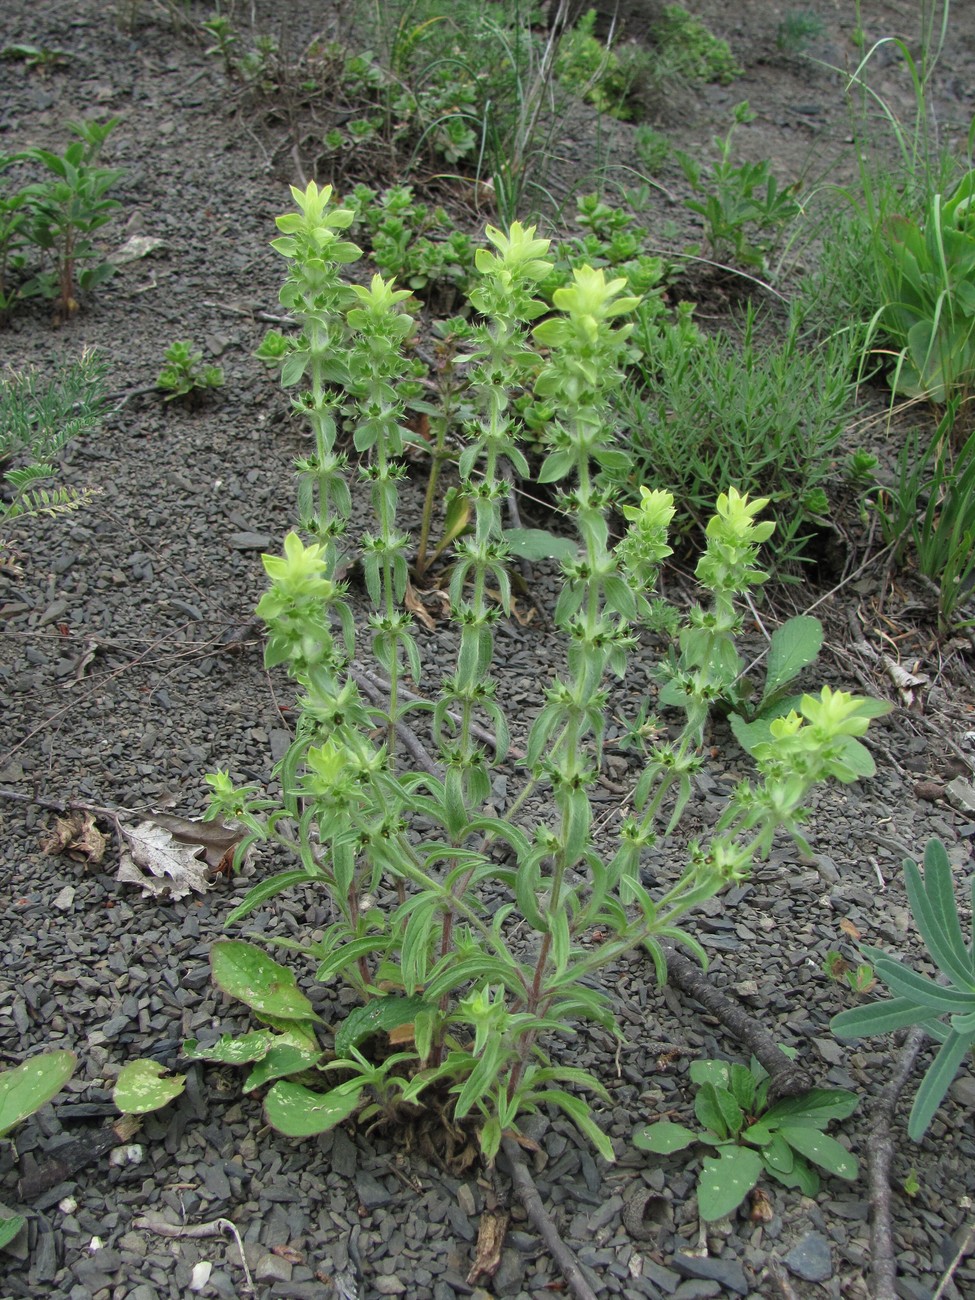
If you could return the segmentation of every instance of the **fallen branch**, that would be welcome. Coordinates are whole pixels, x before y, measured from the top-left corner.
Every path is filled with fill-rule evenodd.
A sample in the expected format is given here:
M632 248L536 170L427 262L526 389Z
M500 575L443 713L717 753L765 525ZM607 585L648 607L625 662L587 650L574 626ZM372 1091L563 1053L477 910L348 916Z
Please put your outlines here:
M183 1225L173 1224L155 1216L147 1215L133 1221L133 1228L149 1231L163 1237L182 1239L200 1239L221 1236L228 1232L233 1235L240 1255L241 1264L245 1277L245 1290L251 1294L255 1293L253 1279L248 1266L241 1237L235 1224L229 1219L221 1218L205 1223L193 1225L189 1224Z
M806 1070L785 1056L772 1034L737 1003L727 997L712 985L698 966L666 942L663 949L668 971L668 980L714 1015L758 1060L772 1078L771 1093L776 1098L800 1095L812 1086Z
M405 723L398 721L394 724L396 733L414 759L423 769L436 778L442 778L442 773L439 767L418 738ZM351 673L358 686L374 705L381 706L382 700L381 696L382 688L380 682L374 680L374 676L366 671L352 667Z
M868 1142L867 1169L871 1208L871 1254L872 1300L897 1300L896 1281L896 1266L891 1224L890 1183L890 1170L894 1152L893 1132L894 1115L900 1095L913 1069L926 1034L922 1026L914 1026L907 1035L896 1060L894 1073L877 1098L873 1108Z
M389 682L371 670L354 666L351 673L358 685L368 693L369 686L383 692L388 696ZM471 734L496 751L498 744L495 734L476 723L470 723ZM405 700L411 702L423 701L424 697L399 684L397 693ZM459 715L447 709L446 716L460 726L462 720ZM509 747L508 754L512 757L519 758L524 756L521 752Z
M120 815L135 815L131 810L70 799L66 800L51 798L36 792L32 793L21 792L5 787L0 787L0 799L24 803L63 814L69 811L75 810L89 813L97 817L104 817L117 821Z
M126 1114L113 1124L85 1137L69 1142L58 1148L42 1163L32 1163L21 1176L18 1185L18 1192L21 1200L29 1203L60 1183L72 1178L77 1171L90 1164L117 1146L129 1142L140 1127L140 1118Z
M596 1296L589 1285L575 1256L563 1240L545 1209L528 1167L522 1158L517 1143L512 1138L503 1138L502 1147L509 1166L513 1186L528 1215L529 1219L543 1241L550 1255L559 1268L576 1300L596 1300Z

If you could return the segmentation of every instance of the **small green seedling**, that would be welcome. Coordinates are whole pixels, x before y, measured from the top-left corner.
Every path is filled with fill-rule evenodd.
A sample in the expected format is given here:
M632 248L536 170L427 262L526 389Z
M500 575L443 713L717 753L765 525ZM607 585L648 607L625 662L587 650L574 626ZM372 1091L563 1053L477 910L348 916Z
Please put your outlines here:
M72 56L67 51L24 43L18 43L4 47L0 54L3 59L21 61L30 69L45 71L64 66Z
M776 38L777 48L783 52L793 54L802 54L809 45L819 40L825 35L826 29L823 19L815 12L808 10L794 10L787 13L777 27Z
M699 1142L715 1148L715 1156L705 1156L697 1190L700 1219L711 1222L734 1212L765 1172L787 1187L800 1189L805 1196L816 1196L820 1178L813 1165L841 1178L855 1179L859 1169L856 1158L823 1130L831 1120L847 1118L857 1106L857 1097L849 1090L817 1089L767 1106L770 1077L753 1057L750 1068L717 1060L692 1063L689 1074L698 1087L694 1111L704 1130L699 1133L665 1119L638 1129L633 1138L636 1147L658 1155L669 1155Z
M78 1063L75 1054L69 1051L59 1050L32 1057L13 1069L0 1071L0 1139L6 1138L13 1128L39 1109L58 1093L74 1072ZM8 1218L0 1218L0 1249L4 1248L18 1235L26 1220L22 1215L14 1215Z
M844 983L856 994L866 994L876 986L876 979L872 966L862 962L853 967L838 951L833 950L827 953L823 965L824 971L830 979L838 983Z
M879 467L879 457L863 448L857 448L850 452L844 463L844 471L847 478L855 484L873 484L876 479L876 472Z
M120 119L116 117L102 123L92 120L67 123L68 128L77 138L60 154L44 149L28 149L23 156L43 166L49 174L48 179L28 185L25 190L32 209L29 238L39 248L50 255L54 265L43 269L20 289L23 297L40 296L55 301L59 320L65 320L78 310L78 291L87 292L104 282L116 271L114 265L104 257L91 236L107 222L120 203L106 194L123 175L123 171L99 166L97 160L102 148Z
M711 256L720 263L728 262L763 272L767 269L768 256L780 242L786 228L802 212L791 185L781 190L768 161L732 163L733 137L739 126L749 124L756 116L744 100L733 108L732 123L725 137L713 140L718 156L716 161L705 166L682 151L675 151L675 156L696 196L685 200L684 206L701 217L707 246Z
M166 363L157 377L156 386L165 392L167 401L189 397L195 399L208 390L223 387L225 380L222 368L214 365L201 365L203 355L202 351L193 351L191 341L175 341L164 353Z
M236 70L238 37L230 19L225 15L215 14L201 24L202 29L215 43L206 49L206 54L222 58L226 75L231 78Z

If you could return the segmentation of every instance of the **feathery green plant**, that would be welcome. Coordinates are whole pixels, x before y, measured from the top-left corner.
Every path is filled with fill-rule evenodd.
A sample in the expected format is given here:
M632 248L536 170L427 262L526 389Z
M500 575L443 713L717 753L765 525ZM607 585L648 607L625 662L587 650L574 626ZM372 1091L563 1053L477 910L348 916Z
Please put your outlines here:
M703 336L686 312L675 321L664 317L642 322L637 335L643 351L621 396L620 409L627 428L631 463L609 476L632 496L637 485L665 486L675 491L682 513L680 527L702 529L714 490L733 484L750 493L761 491L769 496L778 528L769 543L777 577L785 577L802 556L812 521L830 511L826 491L836 451L852 401L852 359L849 339L842 334L813 349L800 347L800 319L793 316L779 345L762 345L758 340L756 314L748 308L741 344L725 336Z
M90 501L96 490L43 486L58 473L54 461L69 441L97 427L104 398L105 364L87 352L78 360L59 369L53 377L41 380L35 371L11 372L0 381L0 460L6 497L0 504L0 565L12 566L11 556L3 554L9 545L8 525L46 515L53 517L79 509Z

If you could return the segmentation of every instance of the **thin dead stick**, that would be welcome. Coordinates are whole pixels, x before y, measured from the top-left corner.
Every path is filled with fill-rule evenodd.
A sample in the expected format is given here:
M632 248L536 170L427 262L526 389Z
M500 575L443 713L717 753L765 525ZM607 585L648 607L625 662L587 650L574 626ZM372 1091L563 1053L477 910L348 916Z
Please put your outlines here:
M147 643L142 651L117 667L98 674L94 674L83 679L84 683L93 688L100 687L116 679L126 672L145 662L153 652L161 648L165 649L171 634L167 634ZM67 704L53 711L32 729L16 744L0 756L0 763L5 764L35 737L84 702L84 698L75 697ZM194 647L194 655L206 645L212 643L200 643Z
M719 1019L728 1030L751 1051L772 1078L772 1091L776 1097L796 1096L809 1089L810 1083L807 1072L784 1055L772 1034L761 1025L738 1004L728 998L711 984L697 965L670 945L662 944L670 982L676 985L687 996L693 998Z
M442 772L420 741L405 723L398 720L395 724L396 735L400 738L415 760L429 773L435 777L442 778ZM352 667L350 672L360 688L375 705L380 706L382 702L380 686L372 681L366 671Z
M940 1281L933 1295L931 1300L941 1300L948 1285L951 1281L956 1270L964 1257L970 1249L975 1238L975 1221L970 1226L961 1245Z
M894 1073L877 1098L873 1109L867 1157L868 1183L872 1213L871 1244L872 1300L897 1300L896 1283L896 1266L891 1223L890 1172L894 1151L892 1134L895 1110L901 1093L913 1069L925 1037L925 1030L920 1026L914 1026L907 1035L895 1063Z
M561 1272L576 1300L596 1300L595 1295L588 1283L574 1254L561 1237L543 1205L541 1197L514 1139L503 1138L502 1146L509 1165L512 1183L532 1223Z
M54 799L35 793L26 793L0 787L0 799L24 803L64 814L69 811L78 811L90 813L95 816L101 816L116 820L122 815L135 815L135 810L117 808L70 799L64 800Z
M133 1220L133 1227L151 1232L161 1236L180 1239L197 1239L217 1237L229 1232L233 1235L240 1255L241 1264L245 1277L245 1290L250 1294L255 1294L253 1279L248 1266L241 1237L235 1224L227 1218L219 1218L208 1223L179 1225L170 1223L154 1216L147 1216Z
M389 683L382 676L369 669L353 667L352 674L357 683L364 688L364 683L369 682L380 691L389 692ZM497 740L494 733L473 722L470 726L471 734L493 749L497 750ZM400 684L397 691L403 699L412 702L424 701L425 697L415 693ZM448 710L446 716L459 725L461 720L458 714ZM509 746L508 755L517 758L523 757L522 753Z

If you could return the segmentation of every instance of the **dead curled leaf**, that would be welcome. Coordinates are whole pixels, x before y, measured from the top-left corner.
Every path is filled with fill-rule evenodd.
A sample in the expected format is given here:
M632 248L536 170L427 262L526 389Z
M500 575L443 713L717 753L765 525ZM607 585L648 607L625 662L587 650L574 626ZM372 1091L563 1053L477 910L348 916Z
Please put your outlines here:
M164 812L153 812L152 821L170 832L174 839L183 844L196 846L204 850L204 859L211 868L220 869L228 850L232 852L243 837L243 831L240 825L228 824L218 821L206 821L184 818Z
M289 1245L275 1245L270 1248L272 1254L286 1260L294 1265L302 1265L305 1261L304 1255L299 1251Z
M66 853L70 856L83 858L88 863L96 864L101 862L107 845L107 839L98 828L93 815L80 810L71 810L66 817L58 817L52 831L40 841L43 853L54 856Z
M132 827L120 823L119 829L123 842L116 881L140 885L143 897L167 895L175 901L194 891L202 893L209 889L213 870L221 868L241 837L240 829L213 822L199 822L164 814L159 814Z
M890 678L897 688L902 700L906 707L911 707L915 699L914 688L922 687L930 684L930 677L926 674L917 672L918 664L914 665L915 672L909 671L886 655L880 655L880 661Z
M749 1216L753 1223L763 1224L771 1222L775 1215L775 1208L769 1196L760 1188L755 1188L752 1192L750 1198L751 1202Z

